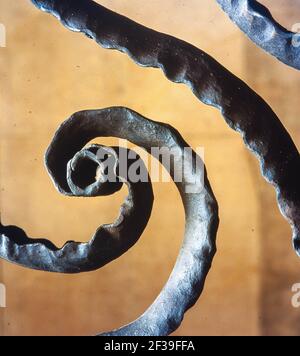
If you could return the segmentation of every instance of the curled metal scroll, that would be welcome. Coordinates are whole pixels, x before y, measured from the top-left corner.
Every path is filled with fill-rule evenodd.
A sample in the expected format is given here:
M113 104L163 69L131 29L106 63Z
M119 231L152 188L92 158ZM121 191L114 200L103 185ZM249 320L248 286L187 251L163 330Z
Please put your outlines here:
M217 0L224 11L228 14L230 18L254 43L259 46L267 52L275 57L282 62L296 69L300 70L300 57L299 34L289 31L282 26L275 20L270 12L266 7L255 0Z
M89 243L68 242L62 249L55 248L50 241L29 239L22 230L15 227L0 227L0 256L12 262L28 267L53 272L76 273L93 270L102 266L116 258L129 249L137 240L147 224L151 212L153 199L151 183L133 183L118 174L119 179L116 183L102 182L101 178L94 182L95 172L95 165L101 167L102 163L96 151L103 150L114 159L116 171L121 148L109 148L96 145L85 147L88 142L97 137L116 137L128 140L153 154L153 147L169 149L174 155L170 167L166 166L173 179L178 169L178 163L184 161L183 180L175 183L181 195L186 214L186 227L184 243L170 278L158 297L148 310L137 320L131 324L105 335L156 336L168 335L178 328L187 309L193 306L198 299L203 289L206 277L216 250L215 242L218 225L218 207L204 169L200 172L203 176L199 178L199 171L195 170L196 160L200 159L194 152L190 160L186 160L185 150L188 146L177 131L168 125L151 121L128 109L119 107L95 111L85 111L76 113L59 128L46 154L46 166L58 190L67 196L95 196L113 193L121 188L122 182L127 182L130 194L122 207L120 217L114 224L102 226ZM164 164L158 149L156 158Z
M57 189L66 196L81 197L93 197L113 194L122 188L123 183L127 185L129 194L120 210L120 214L116 221L112 224L101 226L88 243L68 242L61 248L57 248L50 240L29 238L22 230L16 227L9 227L0 226L0 257L12 262L28 268L50 272L69 273L79 273L95 270L100 268L122 255L136 243L146 227L151 214L153 203L153 192L150 177L143 182L132 182L124 171L118 169L120 155L128 159L129 167L138 160L140 169L148 171L138 155L135 160L127 158L133 156L128 149L113 147L109 148L97 145L85 146L91 139L97 137L97 133L105 135L105 125L109 125L112 121L111 116L116 115L125 122L127 110L116 110L77 114L60 128L46 154L46 166ZM110 180L103 174L108 160L113 169L114 178L110 176ZM111 137L119 132L111 129ZM80 116L81 120L73 120ZM98 126L98 132L93 126ZM67 134L67 128L72 132ZM87 119L92 116L93 120Z
M62 24L72 31L81 32L105 48L118 50L127 54L138 64L147 67L161 68L170 81L187 84L199 100L206 104L213 106L219 109L230 127L241 134L247 147L256 155L260 162L262 173L266 180L274 186L276 191L280 210L292 227L294 247L298 255L300 256L300 160L299 153L290 136L276 115L266 102L242 81L232 74L206 53L187 43L171 36L160 33L145 27L90 0L31 0L35 5L42 10L50 13L60 20Z
M125 253L138 239L147 224L152 208L153 197L151 184L134 184L118 174L120 148L106 148L98 145L84 146L92 139L99 136L113 136L126 139L150 151L151 147L178 147L177 154L169 172L173 178L177 168L177 160L182 160L183 150L187 145L178 133L168 125L153 122L126 108L111 108L106 110L80 112L75 114L59 128L46 155L46 164L56 186L61 193L72 196L94 196L113 193L121 188L122 183L126 183L129 189L129 195L121 210L120 217L114 224L102 226L88 244L69 242L61 249L56 248L50 241L30 239L20 228L0 226L0 257L27 267L56 272L76 273L96 269ZM69 29L84 33L105 48L116 49L126 53L139 65L161 68L169 79L177 83L186 83L203 103L219 108L228 125L241 134L247 146L259 159L264 177L275 186L281 211L291 224L295 249L300 256L300 216L299 212L300 196L299 188L300 168L299 154L291 138L273 111L256 93L207 54L187 43L170 36L148 29L89 0L31 0L37 7L54 15ZM136 322L106 335L168 335L179 326L185 313L199 298L215 252L215 239L218 226L218 208L204 169L203 176L204 183L198 193L187 194L186 187L195 174L193 161L184 172L184 180L176 184L181 194L186 213L186 224L185 239L175 267L166 285L150 308ZM92 179L96 165L101 172L103 162L95 153L101 149L115 161L116 183L112 184Z

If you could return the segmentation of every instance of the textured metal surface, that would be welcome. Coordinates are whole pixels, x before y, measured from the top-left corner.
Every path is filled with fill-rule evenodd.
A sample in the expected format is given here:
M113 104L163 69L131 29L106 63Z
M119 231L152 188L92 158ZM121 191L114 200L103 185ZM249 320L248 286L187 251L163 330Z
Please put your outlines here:
M256 44L275 57L282 62L299 70L300 68L300 57L299 34L289 31L279 24L272 16L269 10L264 6L255 0L238 0L234 1L230 0L217 0L221 7L229 16L234 23Z
M293 241L296 252L300 257L300 191L299 187L300 175L300 160L299 153L290 136L276 115L266 102L242 81L228 71L211 57L204 52L185 42L175 38L152 30L138 24L125 17L115 13L90 0L31 0L41 10L51 13L61 21L64 26L73 31L80 32L93 39L104 48L115 49L127 54L138 64L143 66L161 68L169 80L179 83L183 83L188 85L199 100L206 104L211 105L219 109L230 127L241 134L247 147L256 155L260 162L263 176L275 187L280 209L282 213L290 223L293 230Z
M218 227L218 208L204 169L201 173L203 177L198 177L199 171L195 169L196 159L200 159L194 152L192 161L186 159L184 149L188 146L176 130L167 125L148 120L127 108L112 108L96 111L88 111L76 113L59 128L46 154L46 166L58 190L67 196L95 196L112 193L120 189L121 184L103 183L99 181L91 185L82 184L95 174L93 167L80 170L80 161L88 159L101 165L94 153L100 148L114 157L118 166L119 148L107 148L96 145L84 148L89 141L97 137L115 137L126 139L150 152L153 147L170 149L175 155L171 167L166 166L173 178L178 168L178 162L185 162L182 182L176 183L182 199L186 213L186 228L184 244L169 280L156 300L143 316L130 325L110 333L107 335L168 335L179 327L186 310L193 306L201 294L215 251L215 240ZM90 243L84 244L69 242L61 249L56 249L49 240L37 241L27 238L24 232L15 227L1 227L1 242L0 253L1 257L24 266L46 271L72 273L82 272L98 268L118 257L127 250L137 241L149 219L153 200L151 183L127 183L130 193L122 208L119 219L114 224L101 226ZM75 178L74 173L81 179L80 184ZM163 158L158 151L157 159ZM187 192L192 189L193 195Z
M293 228L294 247L300 256L300 218L299 213L300 195L298 185L300 174L300 163L299 154L291 138L271 108L244 83L229 72L206 53L176 38L150 30L89 0L31 0L37 7L56 16L68 28L77 32L82 32L105 48L111 48L127 53L138 65L161 68L169 79L177 83L186 83L203 103L219 108L228 125L242 135L246 145L259 159L264 177L275 186L281 211ZM122 176L118 177L121 181L112 185L98 181L90 184L95 164L101 168L101 163L95 155L95 150L104 150L114 158L117 166L120 152L119 148L106 148L96 145L84 147L88 142L96 137L112 136L126 139L150 151L151 147L179 148L170 173L173 178L177 168L177 160L182 162L183 150L187 145L178 133L167 125L153 122L126 108L111 108L97 111L88 111L76 113L60 127L46 155L46 163L50 174L58 190L67 196L94 196L113 193L121 188ZM187 195L187 186L195 174L193 161L184 172L183 183L176 183L181 194L186 213L186 229L184 243L175 267L166 285L150 308L135 322L118 330L108 333L108 335L169 335L179 326L187 309L194 305L200 295L215 252L215 239L218 226L218 208L204 169L203 174L204 186L196 193ZM96 269L118 257L128 250L138 239L147 224L151 212L153 196L151 184L134 184L127 182L130 194L121 210L120 218L113 224L102 226L88 245L70 242L58 250L50 241L29 239L20 228L0 226L0 256L10 261L32 268L48 271L74 273ZM93 168L86 168L83 173L79 166L85 162L93 163Z
M96 181L97 170L101 173L101 168L104 167L99 155L100 149L104 151L102 156L109 155L113 161L112 166L118 167L120 154L127 158L130 151L120 148L107 148L93 145L89 147L84 147L91 139L97 137L97 132L105 134L106 130L105 125L109 126L112 120L102 111L103 120L98 119L97 131L88 117L88 113L80 117L87 117L86 120L77 120L74 126L74 119L63 125L55 137L46 155L46 165L57 189L64 195L78 197L94 197L112 194L121 189L123 183L127 185L129 194L121 208L119 217L113 224L101 226L88 243L68 242L60 249L47 240L38 240L29 238L22 230L16 227L0 227L1 240L0 256L9 261L29 268L51 272L70 273L77 273L95 270L118 258L135 244L146 227L151 214L153 202L153 194L150 178L142 182L132 183L125 174L111 177L111 183L101 178L101 174ZM122 112L116 110L122 119L126 111ZM128 159L129 166L139 159L139 157L131 163ZM95 114L95 121L97 116L101 116L101 113ZM146 172L146 166L142 167ZM66 129L70 130L69 134Z

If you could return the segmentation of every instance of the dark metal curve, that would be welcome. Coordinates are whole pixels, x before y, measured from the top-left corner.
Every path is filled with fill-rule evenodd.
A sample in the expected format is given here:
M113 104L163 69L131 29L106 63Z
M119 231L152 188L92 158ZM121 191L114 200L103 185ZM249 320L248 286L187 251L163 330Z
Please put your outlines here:
M273 56L274 56L280 61L293 68L300 70L300 34L289 31L282 26L275 20L270 12L266 7L255 0L217 0L217 2L228 15L235 24L257 45Z
M95 197L113 194L122 188L123 183L127 185L129 193L125 201L121 207L119 216L114 223L98 228L91 240L85 244L72 241L67 242L62 248L57 248L50 240L29 238L23 230L14 226L3 226L0 222L0 257L10 262L29 268L44 271L72 274L97 270L119 257L129 250L139 239L147 225L151 214L154 198L150 177L144 182L133 182L125 175L116 175L114 180L110 182L93 179L93 183L89 183L88 179L96 175L95 165L101 167L102 161L96 157L100 149L106 154L113 156L113 162L116 172L119 161L119 155L128 157L130 150L115 147L111 148L95 145L84 147L91 139L97 137L97 132L86 122L79 126L75 126L72 131L63 137L57 134L47 152L46 157L46 165L57 189L66 196L79 197ZM138 155L136 160L140 160L140 165L144 171L148 172ZM77 175L83 182L83 186L74 179ZM104 121L99 120L99 129ZM61 132L65 128L65 123L61 128ZM84 164L84 168L80 168L80 164Z
M294 234L294 245L298 255L300 250L299 225L299 190L297 186L299 181L299 154L289 135L271 109L261 98L242 82L205 53L184 42L148 29L110 11L91 1L75 0L53 0L45 1L32 0L40 9L52 13L62 21L64 25L74 31L83 32L106 48L113 48L128 53L139 65L158 67L162 68L167 77L175 82L188 84L199 99L205 103L219 108L228 124L242 135L248 148L252 150L259 158L265 178L276 187L280 209L292 226ZM185 241L175 267L167 284L151 307L134 323L106 335L145 335L149 336L168 335L179 326L186 310L194 304L200 295L215 252L215 238L218 225L217 204L204 171L204 188L197 194L190 195L185 192L186 184L194 173L192 164L183 182L177 184L185 206L187 223ZM120 186L105 188L101 185L83 191L69 184L69 177L62 174L62 163L71 162L75 157L64 151L66 137L71 144L84 146L95 134L112 136L111 132L117 133L119 138L125 138L147 149L155 144L179 148L179 159L186 144L175 130L166 125L155 123L125 108L112 108L98 111L87 111L78 113L65 122L58 131L47 153L46 162L58 189L64 194L71 195L75 191L84 196L93 196L97 193L118 190ZM23 258L27 247L32 244L23 231L13 227L5 227L0 224L1 252L8 253L9 259ZM73 273L82 271L77 260L70 260L66 272ZM57 249L47 240L35 240L35 245L43 246L49 250ZM95 147L91 146L74 155L90 156ZM23 264L33 263L41 256L37 253ZM117 149L108 149L110 153L117 155ZM40 269L47 270L47 266L39 265ZM76 249L67 252L77 254ZM177 169L174 164L171 174ZM75 243L68 243L69 248ZM106 243L112 242L107 238Z
M173 82L187 84L200 101L206 104L211 105L219 109L230 127L241 134L247 147L257 156L260 162L262 173L266 180L274 186L276 191L280 210L292 227L294 247L300 257L300 191L299 187L300 175L300 160L299 153L290 136L276 115L266 102L242 81L232 74L210 56L193 46L183 41L147 28L90 0L31 0L35 5L42 10L50 13L59 19L70 30L83 33L94 40L104 48L116 49L129 55L137 64L147 67L161 68L167 77Z
M153 154L152 148L169 148L174 157L169 171L173 179L179 167L178 162L184 162L183 179L176 184L181 195L186 214L186 224L185 239L174 269L167 283L151 307L136 321L129 325L104 335L151 336L169 335L179 327L186 311L195 304L201 293L216 250L215 240L218 227L218 206L208 181L206 170L195 170L196 159L200 159L194 152L190 160L186 160L185 150L188 146L178 132L168 125L149 120L126 108L117 107L108 109L78 112L60 126L46 154L46 166L58 190L66 195L72 195L65 167L71 165L77 154L88 155L100 146L92 146L79 151L87 142L96 137L116 137L128 140ZM56 251L59 255L53 255L48 259L50 252L49 242L29 240L24 236L25 244L15 241L15 231L1 227L1 257L28 267L51 271L75 273L80 272L92 263L93 267L105 258L113 260L120 251L114 241L123 242L122 246L128 249L133 244L125 235L133 235L131 230L140 232L138 218L147 223L149 215L148 193L152 198L152 191L147 184L146 189L138 190L132 189L132 201L122 214L124 219L116 225L101 227L102 235L95 238L101 241L89 249L90 257L84 252L86 244L67 243L66 248ZM111 233L112 229L119 227L125 219L129 227ZM130 209L135 209L139 215L128 221ZM100 184L97 191L92 195L96 195L105 188ZM112 189L109 185L104 192L118 190L118 186ZM91 196L91 190L89 185L87 191L83 196ZM39 255L39 251L47 251L46 255ZM158 150L157 158L161 160L161 156Z
M66 159L60 159L61 153L71 143L80 141L82 137L98 136L105 137L115 137L126 139L153 154L153 147L170 149L174 154L174 160L170 168L170 173L173 180L177 170L183 167L177 163L182 161L186 162L182 182L175 182L181 195L186 214L186 228L184 242L175 267L167 283L156 300L146 312L137 320L129 325L104 335L145 336L159 336L168 335L177 329L181 323L186 310L193 306L200 296L216 250L215 241L219 222L218 215L218 207L207 178L206 171L202 170L203 177L194 177L200 173L194 170L196 154L194 154L192 163L186 160L184 151L188 145L176 130L168 125L149 120L126 108L121 107L95 111L84 111L75 114L59 128L46 156L46 164L53 179L61 185L60 167L65 165ZM187 192L193 185L193 195ZM158 160L162 160L160 156L155 156Z

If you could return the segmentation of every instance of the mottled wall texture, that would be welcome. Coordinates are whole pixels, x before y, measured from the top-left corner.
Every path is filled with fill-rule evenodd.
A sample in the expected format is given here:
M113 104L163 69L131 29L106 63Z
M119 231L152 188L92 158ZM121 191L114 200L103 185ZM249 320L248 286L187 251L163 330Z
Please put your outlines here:
M0 22L7 27L7 47L0 49L0 65L1 219L3 223L21 226L32 236L49 238L60 247L67 240L88 241L99 225L113 221L126 194L126 189L113 196L94 199L77 199L60 196L53 186L43 165L43 155L58 125L75 111L120 105L129 107L150 118L172 124L194 148L200 146L205 148L205 157L210 179L220 205L221 222L218 237L218 252L203 295L198 303L187 315L176 335L299 335L300 310L291 306L292 285L300 281L300 261L292 250L290 228L278 211L274 190L261 178L257 161L245 148L239 135L229 129L217 111L198 102L186 87L169 83L158 70L140 68L120 53L104 50L81 35L69 32L53 18L35 9L29 0L0 0ZM173 183L154 183L155 204L150 223L138 244L123 257L99 271L76 276L68 276L31 271L0 261L0 283L5 283L7 290L7 309L0 309L0 335L90 335L126 324L142 313L153 301L166 281L176 259L182 240L184 229L184 214L178 193ZM300 147L300 108L299 103L300 73L283 65L254 46L228 19L213 0L127 0L104 0L99 2L148 26L184 39L203 49L248 83L270 103ZM300 22L300 0L265 0L277 19L289 28L296 22ZM109 143L113 141L107 139L100 142Z

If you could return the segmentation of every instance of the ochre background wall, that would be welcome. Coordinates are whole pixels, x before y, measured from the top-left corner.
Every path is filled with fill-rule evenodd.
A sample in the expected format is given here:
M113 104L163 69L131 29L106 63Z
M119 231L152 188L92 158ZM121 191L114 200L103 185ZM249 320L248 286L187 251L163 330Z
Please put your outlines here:
M123 54L102 49L81 35L69 32L50 16L39 12L28 0L0 1L0 22L7 27L7 48L0 48L1 188L1 220L5 224L22 226L30 236L49 238L60 247L67 240L87 241L99 225L113 221L126 194L125 189L113 196L96 199L82 199L66 198L56 192L43 165L43 155L55 131L62 121L77 110L123 105L131 108L150 118L173 124L193 147L205 147L205 160L212 185L220 205L220 227L218 235L218 251L202 297L197 304L187 315L176 335L299 335L300 311L291 307L291 286L300 280L299 272L300 262L291 247L289 226L279 213L274 192L261 177L256 159L245 148L239 135L229 129L217 111L200 103L186 87L168 82L159 70L139 68ZM181 245L184 229L184 215L179 196L173 183L154 184L155 204L150 223L137 245L119 260L96 272L75 276L68 276L31 271L0 261L0 283L5 283L7 290L7 309L0 309L0 335L88 335L118 327L135 319L151 304L168 278ZM104 0L100 3L152 28L175 35L192 43L206 51L259 92L272 106L299 145L300 140L299 101L300 73L285 66L255 47L227 18L213 0L127 0ZM276 1L265 0L276 17L289 28L296 22L300 22L300 0ZM99 140L108 144L112 140Z

